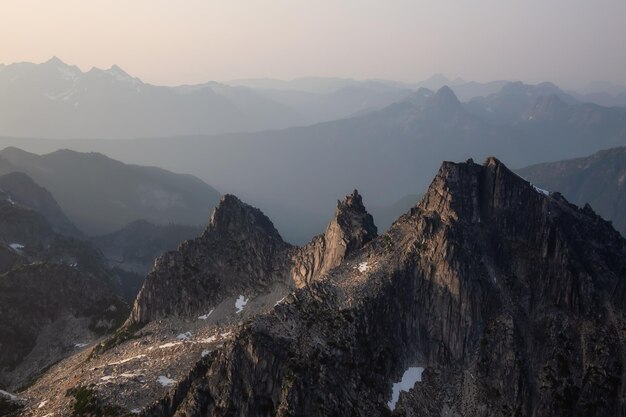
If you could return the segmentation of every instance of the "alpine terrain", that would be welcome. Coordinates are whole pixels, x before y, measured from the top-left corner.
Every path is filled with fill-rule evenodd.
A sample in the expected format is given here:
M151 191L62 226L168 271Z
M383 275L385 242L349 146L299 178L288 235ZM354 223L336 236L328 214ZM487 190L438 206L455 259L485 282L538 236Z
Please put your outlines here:
M494 157L481 164L444 162L421 201L380 236L357 191L340 201L326 231L304 246L294 247L283 240L269 219L259 210L230 195L223 196L202 235L161 256L147 277L125 324L114 334L52 367L33 384L7 401L24 416L74 415L187 417L206 416L618 416L626 413L626 240L588 206L579 209L557 192L548 193L516 175Z

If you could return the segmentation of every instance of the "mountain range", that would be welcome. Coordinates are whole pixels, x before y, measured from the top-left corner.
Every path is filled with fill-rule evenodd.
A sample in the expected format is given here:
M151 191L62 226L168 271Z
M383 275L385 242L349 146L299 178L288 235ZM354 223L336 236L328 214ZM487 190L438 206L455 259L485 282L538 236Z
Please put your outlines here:
M437 167L438 161L448 159L484 158L495 153L509 165L517 168L539 163L585 156L602 149L626 145L626 108L608 107L579 102L552 84L530 85L514 83L505 85L499 92L463 104L448 86L435 91L422 88L383 109L352 117L309 126L259 132L204 136L181 136L169 138L148 138L124 141L96 140L90 141L80 140L58 141L15 138L2 138L0 144L18 146L38 152L67 148L83 151L96 151L125 162L162 167L174 171L191 173L225 192L234 193L260 207L275 219L278 228L289 242L303 243L324 228L328 211L347 188L359 188L369 206L383 206L406 196L423 193Z
M495 94L510 83L503 80L482 83L465 81L461 79L451 80L440 74L418 83L404 83L386 80L359 80L332 78L303 78L287 81L266 79L236 80L226 83L212 82L171 87L148 84L129 74L116 65L108 69L93 68L85 72L54 57L41 64L23 62L0 66L0 135L22 137L61 138L119 138L158 137L256 131L302 126L349 117L378 110L403 99L420 88L436 90L445 85L450 86L462 101ZM580 101L588 101L604 105L626 105L623 92L615 87L610 91L618 91L618 95L591 89L584 93L571 92Z
M202 235L161 256L146 279L125 325L115 334L60 362L11 400L27 416L61 415L220 416L364 415L371 416L428 416L432 415L521 416L622 415L624 408L624 355L626 319L626 240L588 206L580 209L557 192L547 193L515 174L494 157L482 164L444 162L419 204L397 219L386 233L380 235L357 190L337 203L335 214L325 232L301 247L286 243L266 215L230 194L222 197Z
M325 94L302 92L287 94L282 91L257 91L249 88L210 82L204 84L169 87L148 84L128 74L116 65L106 70L95 68L85 72L54 57L42 64L20 63L0 66L0 135L30 137L75 138L124 138L186 134L206 134L273 129L319 122L383 107L407 95L409 91L399 87L359 84Z
M175 174L159 168L128 165L99 154L83 154L63 149L46 155L37 155L15 148L6 148L0 152L0 173L23 172L52 194L69 220L83 232L90 235L111 233L137 220L144 220L159 224L177 223L197 225L206 222L212 208L219 200L219 193L213 188L197 178L190 175Z

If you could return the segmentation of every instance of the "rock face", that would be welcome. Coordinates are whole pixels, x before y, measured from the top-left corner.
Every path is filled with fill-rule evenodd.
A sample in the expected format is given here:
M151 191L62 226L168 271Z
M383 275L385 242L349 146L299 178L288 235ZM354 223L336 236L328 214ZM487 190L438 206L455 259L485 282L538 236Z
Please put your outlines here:
M327 228L325 234L314 237L310 243L294 251L291 274L296 286L301 287L309 284L321 277L339 264L349 255L360 249L366 244L377 237L377 230L372 217L366 210L361 197L356 190L343 201L338 202L335 216Z
M241 326L235 339L200 360L174 392L143 411L144 416L199 416L390 415L391 388L409 366L425 366L422 382L402 394L392 414L401 416L460 415L491 416L591 416L624 415L626 410L624 377L626 322L626 241L590 208L578 209L556 193L545 195L491 157L484 165L444 163L420 205L401 217L387 233L362 247L319 280L295 292L289 301Z
M232 195L224 196L212 214L209 225L201 237L184 243L176 251L168 252L156 260L154 269L148 276L136 300L129 323L143 323L173 315L190 317L208 311L225 298L248 292L258 293L277 283L291 288L307 285L341 263L346 256L362 247L376 236L376 226L363 205L361 197L356 190L338 204L335 217L328 226L325 234L315 237L312 242L301 248L291 246L283 240L271 222L261 211L242 202Z
M130 320L134 323L143 323L171 315L182 315L191 316L213 306L225 296L241 294L245 290L256 289L270 284L277 279L287 281L288 276L280 276L282 271L286 271L288 244L283 241L270 220L257 209L243 203L232 195L225 195L212 214L209 225L201 237L181 244L177 251L169 252L157 259L153 271L148 275L135 303Z
M379 237L356 192L338 205L337 214L325 233L303 248L293 248L283 241L265 215L231 196L224 196L203 236L160 258L139 295L128 323L147 325L91 363L78 356L69 371L57 366L43 377L43 382L24 392L26 416L62 415L76 402L59 394L89 389L90 398L104 410L129 411L148 417L255 416L531 416L621 416L626 414L626 240L588 207L581 209L567 202L560 194L542 192L495 160L491 157L483 164L445 162L419 205L400 217L387 232ZM251 304L261 304L262 293L278 283L293 290L287 297L241 319L239 312L231 312L232 321L217 322L193 317L238 294L249 295ZM424 367L421 382L412 381L391 403L394 388L409 368ZM50 394L50 380L67 384ZM36 403L50 398L50 408L39 410ZM160 368L144 380L134 372L148 373L152 367ZM176 368L168 367L164 356L167 351ZM180 331L194 324L194 334Z

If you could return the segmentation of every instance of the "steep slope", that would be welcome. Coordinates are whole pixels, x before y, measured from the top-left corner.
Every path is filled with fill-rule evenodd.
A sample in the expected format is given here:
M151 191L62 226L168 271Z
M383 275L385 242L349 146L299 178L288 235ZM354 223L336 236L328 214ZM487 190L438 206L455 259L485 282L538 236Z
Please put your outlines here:
M615 148L598 152L588 157L536 165L518 170L519 174L541 187L550 190L559 190L571 201L581 206L588 203L603 217L613 222L616 229L626 236L626 148Z
M3 192L14 201L30 208L42 214L54 231L62 235L76 237L83 237L82 233L75 227L62 211L58 204L49 191L35 183L29 176L21 172L13 172L8 174L0 176L0 191Z
M145 329L133 333L138 340L127 341L86 362L83 354L53 369L23 395L27 400L25 416L61 413L77 404L71 392L87 392L93 409L115 409L120 415L134 407L143 416L268 416L308 415L427 416L434 415L521 416L622 415L625 409L626 241L591 209L572 206L559 193L544 194L491 157L485 164L445 162L420 204L395 222L390 231L348 254L337 267L273 305L255 294L249 301L251 306L215 321L210 313L195 320L184 306L217 296L218 292L187 293L189 299L172 306L167 292L153 293L149 304L167 306L151 315L133 314L145 321ZM262 214L231 197L225 197L203 239L208 241L228 229L226 247L244 246L243 256L216 258L213 268L230 273L249 265L254 244L266 241L270 252L285 245ZM192 252L184 249L167 256L169 275L158 280L171 283L198 282L201 271L194 272ZM258 274L259 282L233 274L232 287L265 285L272 277ZM225 277L205 278L207 285L218 282L224 295L231 284ZM273 258L255 261L266 265L283 256L279 250ZM162 344L187 327L195 330L180 334L177 341ZM283 268L273 274L277 282L286 279ZM412 376L401 389L393 386L407 375ZM244 230L250 237L250 244L237 238ZM50 404L37 410L37 403L50 398ZM50 391L51 381L64 382Z
M38 184L49 190L55 197L63 211L78 228L89 234L101 234L115 231L133 221L143 219L159 224L174 222L186 224L204 224L212 206L217 203L220 194L207 184L190 175L175 174L158 168L127 165L99 154L84 154L67 150L62 150L41 156L25 152L16 148L7 148L0 152L0 173L25 172Z
M111 285L84 271L64 264L40 263L27 264L0 275L0 359L0 385L12 389L18 388L29 382L50 366L62 359L81 350L96 339L116 328L122 323L124 315L128 310L128 306L114 291Z
M93 244L103 252L111 264L124 270L138 273L144 276L150 271L156 258L164 252L174 250L182 242L193 238L202 234L202 228L198 227L173 224L163 225L156 225L143 220L139 220L131 223L118 231L91 239Z
M242 327L237 338L199 365L176 395L148 409L143 415L350 415L389 415L388 405L399 415L564 415L618 415L624 411L624 334L626 275L626 242L604 221L588 209L577 209L557 194L545 196L493 158L484 165L445 163L420 205L395 223L389 233L368 246L352 261L336 269L330 280L298 293L296 299ZM411 365L426 367L423 379L407 393L400 393L398 404L388 403L393 385ZM367 263L367 268L353 268L355 264Z
M15 388L28 382L43 370L59 360L77 351L104 334L119 326L129 309L120 294L124 284L119 275L107 269L105 261L101 254L87 243L57 234L42 215L12 200L6 200L0 202L0 345L0 386Z
M129 323L145 323L169 316L193 317L215 308L225 299L244 294L274 293L283 295L284 290L308 285L342 262L346 257L376 237L376 229L371 216L366 211L360 195L356 191L338 204L335 217L330 223L324 235L317 236L306 246L299 248L284 242L270 220L259 210L248 205L231 195L224 196L212 215L208 226L201 237L185 242L175 251L164 254L156 262L153 271L148 275L136 300Z
M373 217L367 212L363 204L361 197L356 190L343 201L338 201L335 217L328 226L324 234L314 237L310 243L296 250L292 257L292 263L291 276L296 286L301 287L311 284L337 266L347 257L377 237L377 228L374 223Z

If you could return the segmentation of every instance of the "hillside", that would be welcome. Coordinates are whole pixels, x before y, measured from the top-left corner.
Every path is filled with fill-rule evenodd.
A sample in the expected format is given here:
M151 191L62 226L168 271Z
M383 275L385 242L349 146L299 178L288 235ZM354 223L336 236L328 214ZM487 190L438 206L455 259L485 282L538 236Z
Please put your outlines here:
M63 150L40 156L13 147L0 151L0 174L15 172L24 172L53 195L62 210L79 229L87 234L93 235L113 232L134 221L143 219L158 224L176 223L189 224L203 224L209 216L211 208L218 202L219 193L201 180L190 175L175 174L159 168L128 165L99 154L91 153L87 154Z
M540 187L549 190L559 190L566 198L582 207L588 203L601 215L605 218L612 221L616 229L626 236L626 148L622 147L601 151L587 157L535 165L518 170L519 174Z
M264 213L229 195L223 197L203 235L162 256L146 280L122 335L98 346L92 354L80 353L53 368L21 395L26 416L62 414L79 404L92 410L113 410L120 415L130 412L143 416L249 416L332 415L403 416L458 415L489 416L571 416L574 409L587 416L621 415L623 390L626 311L626 240L588 207L581 209L567 202L560 194L540 191L492 157L483 164L444 162L421 202L397 220L389 231L379 237L357 191L340 201L326 232L300 248L285 243Z

